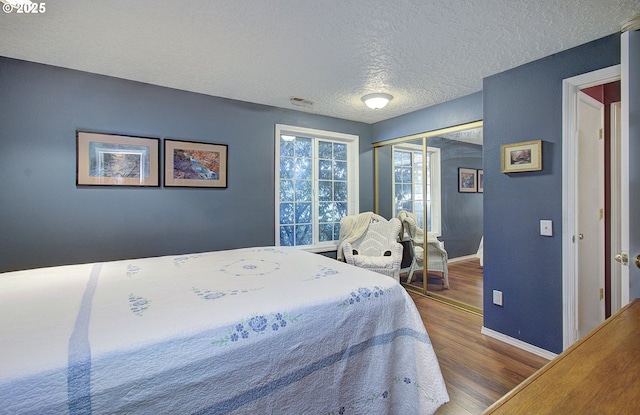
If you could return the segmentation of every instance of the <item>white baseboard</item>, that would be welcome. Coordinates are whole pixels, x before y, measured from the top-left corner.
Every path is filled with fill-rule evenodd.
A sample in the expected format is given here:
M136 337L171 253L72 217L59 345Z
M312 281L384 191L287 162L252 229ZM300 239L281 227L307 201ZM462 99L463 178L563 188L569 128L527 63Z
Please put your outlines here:
M460 257L450 258L448 259L448 263L452 263L469 259L474 259L479 257L475 254L471 254L471 255L462 256Z
M487 328L483 326L481 329L481 333L488 336L526 351L544 358L551 360L558 356L557 354L538 347L522 341Z

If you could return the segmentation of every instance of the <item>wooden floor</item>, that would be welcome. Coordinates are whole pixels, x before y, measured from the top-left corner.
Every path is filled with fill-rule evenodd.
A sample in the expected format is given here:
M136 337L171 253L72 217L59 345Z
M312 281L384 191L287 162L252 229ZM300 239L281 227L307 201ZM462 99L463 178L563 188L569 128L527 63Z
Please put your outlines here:
M429 272L428 283L427 287L428 291L462 303L468 304L479 309L483 308L483 269L478 258L470 258L457 261L449 262L448 267L449 289L445 289L440 272ZM412 280L412 284L418 287L422 287L422 271L416 271ZM406 278L406 274L403 274L402 278Z
M433 344L447 387L450 398L450 402L439 409L437 415L475 415L480 413L549 361L515 347L481 334L482 317L460 309L420 295L411 293Z

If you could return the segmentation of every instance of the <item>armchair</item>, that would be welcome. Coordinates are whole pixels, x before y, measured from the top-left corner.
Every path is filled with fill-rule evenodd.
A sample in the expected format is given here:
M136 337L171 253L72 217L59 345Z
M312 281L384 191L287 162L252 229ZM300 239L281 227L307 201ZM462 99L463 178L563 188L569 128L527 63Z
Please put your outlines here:
M360 235L355 235L350 231L357 227L352 226L353 222L361 220L363 216L347 216L341 220L341 232L339 245L342 249L341 253L347 263L359 267L368 269L392 277L398 282L402 257L403 246L397 241L402 224L397 218L393 218L388 221L380 215L368 213L369 220L365 231ZM343 232L351 234L343 234Z
M414 214L404 210L399 213L398 218L401 222L403 226L403 231L406 230L411 240L411 251L412 262L407 279L407 283L411 282L415 270L424 266L424 233L423 229L419 228ZM441 242L434 236L428 233L426 248L427 262L426 271L434 271L441 272L445 288L449 289L448 268L448 255Z

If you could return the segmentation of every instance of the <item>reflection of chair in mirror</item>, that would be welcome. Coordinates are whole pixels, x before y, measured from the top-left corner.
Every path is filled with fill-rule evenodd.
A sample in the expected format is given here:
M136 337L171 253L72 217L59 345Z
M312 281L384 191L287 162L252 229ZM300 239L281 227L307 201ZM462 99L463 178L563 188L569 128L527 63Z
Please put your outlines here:
M344 259L348 263L355 266L368 269L392 277L398 282L403 248L397 239L402 226L398 218L393 218L388 221L384 218L371 212L366 212L358 215L346 216L340 221L340 241L338 247L338 259Z
M411 283L415 270L424 267L424 250L423 245L424 237L424 233L423 229L419 228L416 217L413 213L404 210L399 213L398 218L402 223L403 227L403 233L405 229L411 241L410 245L412 261L407 279L407 283ZM433 235L428 233L427 238L427 268L422 272L431 271L441 272L445 288L449 289L448 270L448 255L441 242ZM422 278L426 278L425 274Z

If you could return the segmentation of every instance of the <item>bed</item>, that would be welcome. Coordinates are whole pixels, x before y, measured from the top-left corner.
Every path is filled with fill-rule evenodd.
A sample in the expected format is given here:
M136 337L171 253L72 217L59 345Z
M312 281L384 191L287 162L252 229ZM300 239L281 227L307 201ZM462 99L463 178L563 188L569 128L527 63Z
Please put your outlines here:
M0 274L0 413L21 414L320 414L430 414L449 400L434 350L413 301L394 279L295 248L258 247L244 249L44 268Z

